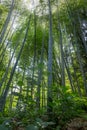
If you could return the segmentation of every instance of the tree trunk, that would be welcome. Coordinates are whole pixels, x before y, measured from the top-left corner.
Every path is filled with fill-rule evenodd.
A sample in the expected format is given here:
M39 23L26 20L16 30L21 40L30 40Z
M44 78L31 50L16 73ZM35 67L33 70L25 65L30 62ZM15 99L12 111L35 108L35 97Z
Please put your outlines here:
M19 53L13 68L12 69L9 80L6 86L6 88L3 94L0 99L0 111L1 113L4 109L6 101L6 99L10 86L11 82L13 78L14 73L19 60L23 49L25 44L28 33L30 22L31 15L30 15L28 23L26 30L25 36L20 49Z
M5 34L9 23L10 21L11 16L13 11L14 5L14 1L16 0L12 0L12 4L9 12L5 22L2 29L0 37L0 44L1 44Z
M49 39L48 52L48 84L47 97L47 110L50 115L50 112L52 112L52 59L53 55L52 57L53 53L53 40L52 27L52 15L51 6L51 2L52 1L48 0L49 12Z

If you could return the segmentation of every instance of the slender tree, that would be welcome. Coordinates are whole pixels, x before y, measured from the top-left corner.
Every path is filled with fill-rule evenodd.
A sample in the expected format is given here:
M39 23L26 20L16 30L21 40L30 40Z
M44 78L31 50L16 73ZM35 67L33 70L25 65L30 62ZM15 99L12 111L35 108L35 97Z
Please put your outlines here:
M0 111L2 112L4 110L5 102L6 104L6 99L10 86L14 73L19 60L23 49L27 38L29 27L30 23L31 15L30 15L28 23L26 30L25 36L20 49L19 53L13 68L11 72L9 80L6 86L6 88L3 94L0 99Z
M49 38L48 51L48 84L47 97L47 109L48 113L52 112L52 106L51 108L52 104L51 106L52 100L52 61L53 57L52 59L53 55L52 57L53 53L53 40L52 27L52 13L51 6L51 2L52 1L48 0L49 14Z
M14 7L15 0L12 0L12 2L10 10L8 14L5 22L2 29L0 37L0 43L2 43L2 41L6 32L8 25L10 21L10 20Z

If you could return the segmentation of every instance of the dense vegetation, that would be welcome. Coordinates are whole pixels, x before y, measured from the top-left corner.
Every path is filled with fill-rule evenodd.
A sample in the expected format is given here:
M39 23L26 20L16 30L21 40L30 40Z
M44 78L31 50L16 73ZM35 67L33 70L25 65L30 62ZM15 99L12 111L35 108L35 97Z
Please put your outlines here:
M67 123L73 119L79 117L80 119L87 120L87 1L85 0L23 0L0 0L0 130L67 130L71 130L67 128ZM79 126L79 130L81 130L82 126ZM87 130L87 124L85 129L83 130ZM78 129L71 129L76 130Z

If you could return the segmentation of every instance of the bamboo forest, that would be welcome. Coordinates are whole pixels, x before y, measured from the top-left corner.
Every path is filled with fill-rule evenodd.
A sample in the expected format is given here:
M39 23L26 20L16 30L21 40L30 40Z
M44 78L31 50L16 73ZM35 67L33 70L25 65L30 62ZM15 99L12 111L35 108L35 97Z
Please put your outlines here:
M0 0L0 130L87 130L87 0Z

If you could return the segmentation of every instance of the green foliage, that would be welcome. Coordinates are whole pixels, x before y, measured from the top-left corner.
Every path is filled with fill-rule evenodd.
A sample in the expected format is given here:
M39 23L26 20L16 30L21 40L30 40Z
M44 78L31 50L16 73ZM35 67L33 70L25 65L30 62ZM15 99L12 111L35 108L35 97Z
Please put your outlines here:
M5 125L0 125L0 129L3 130L10 130L4 126Z
M33 125L28 125L30 126L27 126L26 130L39 130L39 128L38 127Z
M87 19L85 17L87 14L87 2L82 0L76 0L78 1L70 0L62 1L58 4L61 5L57 8L60 10L54 9L55 4L57 4L56 0L51 1L52 8L53 22L53 37L54 41L53 60L53 81L55 85L53 85L52 94L53 102L49 103L53 110L52 117L51 119L43 120L42 117L44 115L48 116L46 112L47 108L47 90L48 92L47 85L48 73L47 69L48 55L48 48L49 36L48 32L49 28L48 21L48 5L44 0L40 0L40 3L43 4L45 13L43 16L38 13L42 11L39 7L34 11L37 11L33 13L28 10L24 7L22 11L23 3L16 5L13 15L17 11L17 17L15 21L10 30L10 21L6 32L3 39L3 48L1 44L0 46L1 47L0 54L2 60L2 54L3 50L6 46L6 41L10 41L11 44L8 45L5 54L6 55L1 64L0 62L0 80L2 81L8 65L8 61L10 60L15 47L17 46L13 58L9 67L8 74L5 79L3 85L1 89L0 97L5 93L5 89L8 90L7 95L7 99L6 101L4 115L2 113L0 116L0 129L3 130L3 129L7 130L11 128L15 128L19 126L27 127L26 130L35 130L51 128L57 124L55 120L57 117L59 125L55 130L60 130L62 124L67 123L65 122L76 116L80 116L87 119L85 113L87 110L87 98L83 97L80 98L77 93L73 93L70 89L70 85L67 87L61 86L61 62L59 44L59 31L58 24L60 21L62 36L62 41L64 42L63 46L64 54L64 58L66 61L66 65L70 73L72 80L73 85L77 92L77 84L76 80L79 80L78 86L80 86L82 93L82 97L84 94L84 79L81 73L83 70L81 72L81 67L79 67L77 53L78 52L74 50L74 46L78 50L76 47L75 42L82 45L82 41L80 41L81 37L76 35L77 41L75 38L73 32L73 24L74 22L76 27L75 29L78 35L80 35L80 29L78 18L78 14L82 21ZM27 26L28 17L30 13L31 13L32 17L31 16L30 26L27 38L20 58L17 66L15 72L13 79L11 82L10 89L6 88L6 86L9 80L10 75L14 75L11 71L18 56L21 45L24 39L25 33ZM0 27L2 28L5 22L6 17L9 10L8 10L3 3L0 7ZM40 110L37 106L37 98L39 94L40 96ZM86 59L83 59L82 64L84 69L84 63L86 67ZM34 23L34 15L36 15L36 29ZM66 78L69 85L69 79L65 70ZM80 52L84 57L84 51L82 52L80 48ZM42 60L40 55L43 53L43 58ZM75 78L75 73L74 68L76 71L76 79ZM16 0L15 4L20 3ZM40 77L41 83L38 83ZM16 29L13 27L17 24ZM13 16L12 15L11 20L12 23ZM70 55L69 49L72 51ZM9 109L9 103L11 107L9 111ZM68 35L66 37L65 31ZM5 40L5 36L8 35ZM44 48L42 44L42 43L44 43ZM73 59L73 65L71 62ZM5 1L8 3L8 0ZM70 48L67 47L70 45ZM59 18L57 17L59 14ZM42 53L42 49L43 47L43 51ZM23 72L25 73L23 76ZM40 95L39 93L40 88ZM17 6L18 10L16 8ZM69 45L68 43L69 40ZM38 88L39 85L39 90Z
M3 23L4 25L5 18L8 12L8 11L7 7L2 4L0 4L0 28L1 30Z
M11 122L10 117L9 117L4 113L5 114L0 113L0 130L12 130L11 127L12 129L11 125Z
M40 129L44 129L50 126L56 125L55 124L55 122L51 121L44 121L40 118L36 118L36 121L35 121L38 126Z
M85 113L86 110L84 109L86 108L87 110L87 98L80 98L77 93L69 92L67 88L65 87L61 87L60 90L60 96L56 99L54 99L53 105L54 113L56 114L60 121L61 119L62 123L68 121L66 120L71 120L69 119L73 118L77 116L80 116L81 112L82 114ZM85 106L85 108L83 107Z
M18 87L19 86L22 86L23 84L23 80L22 82L21 80L17 82Z

